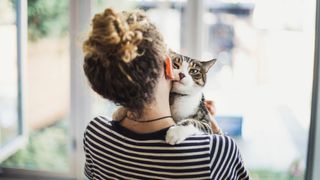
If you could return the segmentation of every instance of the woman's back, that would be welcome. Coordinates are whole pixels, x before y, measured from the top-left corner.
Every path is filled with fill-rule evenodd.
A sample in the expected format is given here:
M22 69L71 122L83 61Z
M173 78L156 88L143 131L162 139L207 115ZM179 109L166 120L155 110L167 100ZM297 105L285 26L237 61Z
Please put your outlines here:
M165 142L165 136L168 128L152 133L144 134L139 134L131 131L121 126L118 122L112 121L100 116L91 121L87 127L84 138L84 148L86 155L85 173L88 178L93 179L219 179L249 179L247 172L243 165L239 151L234 141L230 138L226 136L214 135L199 135L190 137L180 144L172 146Z

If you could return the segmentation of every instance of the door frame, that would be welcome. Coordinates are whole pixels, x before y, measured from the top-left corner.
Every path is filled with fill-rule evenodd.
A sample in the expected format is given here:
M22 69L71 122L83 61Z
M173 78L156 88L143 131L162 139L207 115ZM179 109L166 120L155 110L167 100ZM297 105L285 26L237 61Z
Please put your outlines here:
M320 86L319 88L320 82L320 0L316 0L316 4L315 37L314 60L313 83L312 96L311 113L311 117L309 130L308 143L308 149L306 169L306 174L305 178L308 180L315 180L319 179L320 175L320 95Z

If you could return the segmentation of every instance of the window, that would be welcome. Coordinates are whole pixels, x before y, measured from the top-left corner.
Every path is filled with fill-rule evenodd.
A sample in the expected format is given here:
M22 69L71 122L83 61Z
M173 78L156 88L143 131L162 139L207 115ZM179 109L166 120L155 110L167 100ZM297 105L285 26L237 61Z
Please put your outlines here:
M0 43L1 48L0 61L0 79L1 86L0 93L0 119L1 139L0 143L3 147L10 142L21 133L22 124L23 122L28 130L28 135L25 142L20 148L4 158L0 165L4 168L13 168L48 171L53 172L66 173L70 172L70 156L71 138L69 138L69 86L70 82L69 77L70 71L69 42L68 30L69 16L69 1L44 1L28 0L28 14L23 18L28 18L28 28L16 25L15 13L19 14L27 9L17 9L13 2L21 3L23 1L8 1L1 1L1 15L0 35L2 40ZM21 43L20 36L17 36L17 27L28 31L28 51L23 60L18 59L20 51L17 51L17 42ZM20 71L17 67L17 63L23 63L23 68L26 73L21 75L24 80L24 84L18 84L18 76ZM23 113L24 117L22 120L19 114L18 107L23 106L18 94L23 93L24 105Z
M2 50L0 56L0 127L0 162L2 161L15 152L24 142L24 129L22 119L22 87L21 75L22 71L21 66L21 56L23 43L23 40L21 36L21 25L19 19L21 14L18 13L17 8L17 4L12 1L6 0L0 2L0 39L1 37L0 47ZM19 41L22 44L18 44Z
M285 179L292 178L303 179L306 166L308 135L310 120L312 83L314 55L315 1L247 1L243 0L235 1L209 1L204 1L205 10L202 17L204 38L202 57L215 56L218 60L209 76L210 80L206 90L207 97L216 101L219 122L226 132L237 132L236 138L244 159L253 179Z

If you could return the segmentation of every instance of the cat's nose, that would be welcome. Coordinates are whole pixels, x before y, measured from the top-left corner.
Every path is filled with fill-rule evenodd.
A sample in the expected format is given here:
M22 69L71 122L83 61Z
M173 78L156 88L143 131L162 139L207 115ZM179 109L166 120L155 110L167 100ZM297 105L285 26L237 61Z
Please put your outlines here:
M185 76L186 75L180 72L179 75L181 81Z

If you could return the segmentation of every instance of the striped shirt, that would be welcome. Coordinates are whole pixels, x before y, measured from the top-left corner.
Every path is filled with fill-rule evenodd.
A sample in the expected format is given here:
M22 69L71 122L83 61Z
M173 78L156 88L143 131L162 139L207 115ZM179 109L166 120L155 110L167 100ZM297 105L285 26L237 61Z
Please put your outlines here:
M84 134L84 148L86 160L85 165L85 175L90 179L150 179L154 180L159 179L214 179L219 180L250 179L242 161L238 147L230 137L218 135L196 135L188 138L180 144L175 145L171 145L165 142L165 136L168 128L156 132L145 134L139 134L122 127L119 122L109 120L105 117L99 116L89 123Z

